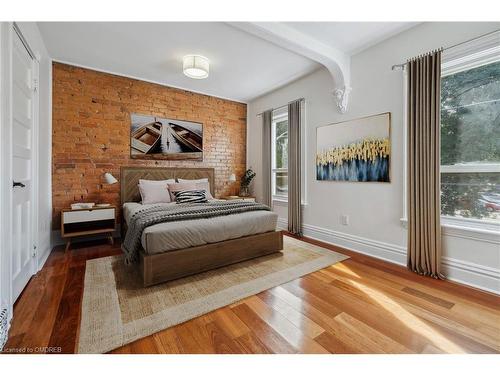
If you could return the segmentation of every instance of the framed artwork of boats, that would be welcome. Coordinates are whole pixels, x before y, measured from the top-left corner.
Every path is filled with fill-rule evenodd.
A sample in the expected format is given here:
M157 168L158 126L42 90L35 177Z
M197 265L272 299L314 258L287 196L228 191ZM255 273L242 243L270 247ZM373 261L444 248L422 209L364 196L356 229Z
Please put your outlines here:
M390 182L390 126L391 118L389 112L320 127L316 131L316 180L364 182Z
M175 160L203 160L203 123L171 119L133 113L131 115L131 128L130 151L132 158Z

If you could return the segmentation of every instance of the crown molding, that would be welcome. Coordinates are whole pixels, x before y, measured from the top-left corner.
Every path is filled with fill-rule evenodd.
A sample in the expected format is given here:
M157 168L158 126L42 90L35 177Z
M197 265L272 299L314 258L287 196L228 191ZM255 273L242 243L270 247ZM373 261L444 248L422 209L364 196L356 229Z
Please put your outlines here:
M345 114L348 110L349 94L351 90L350 85L350 56L342 51L327 45L281 22L230 22L229 25L244 31L314 61L326 67L332 77L335 88L332 94L338 111Z

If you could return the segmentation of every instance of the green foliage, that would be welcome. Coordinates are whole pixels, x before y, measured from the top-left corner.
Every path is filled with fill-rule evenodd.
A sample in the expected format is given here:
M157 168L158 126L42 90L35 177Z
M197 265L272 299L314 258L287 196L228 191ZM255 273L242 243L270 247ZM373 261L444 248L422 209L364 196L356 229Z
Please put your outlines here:
M496 163L500 161L500 61L454 74L442 78L441 97L442 110L441 115L441 165L452 165L461 163L482 162ZM500 173L447 173L441 175L441 209L443 215L479 218L499 219L500 215L495 212L488 212L485 207L485 196L500 196Z
M241 186L244 187L248 187L253 179L256 175L256 173L251 169L247 169L245 173L241 178Z
M441 211L442 215L451 216L460 216L470 218L479 218L498 219L498 212L489 212L485 206L485 202L488 197L492 197L498 194L498 188L500 185L500 173L445 173L441 175Z
M276 164L276 168L288 168L288 154L287 156L288 148L288 121L287 120L276 123L276 139L275 150L276 158L275 160Z
M483 161L500 161L500 62L498 62L443 77L442 81L441 94L442 111L441 116L441 165L448 165L460 163Z

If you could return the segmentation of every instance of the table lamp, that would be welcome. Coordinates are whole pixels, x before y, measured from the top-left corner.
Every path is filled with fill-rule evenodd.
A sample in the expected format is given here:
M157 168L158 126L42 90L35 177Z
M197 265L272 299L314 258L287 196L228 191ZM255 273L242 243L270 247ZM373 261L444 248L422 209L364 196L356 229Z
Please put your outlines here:
M234 173L232 173L229 177L228 181L231 183L237 182L236 181L236 177ZM238 195L230 195L229 198L238 198Z
M103 174L105 175L104 176L105 184L110 185L117 183L118 181L111 173L107 172ZM110 206L110 203L101 203L99 198L99 204L96 204L97 207L105 207Z

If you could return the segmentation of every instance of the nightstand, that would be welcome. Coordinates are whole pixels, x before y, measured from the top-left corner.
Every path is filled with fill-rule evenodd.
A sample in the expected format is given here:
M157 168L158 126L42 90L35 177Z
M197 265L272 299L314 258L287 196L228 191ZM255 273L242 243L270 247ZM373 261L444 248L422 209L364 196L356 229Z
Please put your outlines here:
M226 197L222 197L219 199L228 200L234 200L241 201L256 202L255 197L247 196L249 197L231 196L224 196Z
M107 207L97 207L89 209L78 209L74 210L70 209L63 209L61 212L61 236L67 239L66 250L68 250L71 244L71 238L76 237L97 234L109 234L110 243L113 244L113 238L112 236L116 226L116 206L109 206Z

